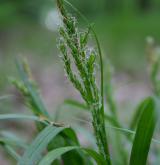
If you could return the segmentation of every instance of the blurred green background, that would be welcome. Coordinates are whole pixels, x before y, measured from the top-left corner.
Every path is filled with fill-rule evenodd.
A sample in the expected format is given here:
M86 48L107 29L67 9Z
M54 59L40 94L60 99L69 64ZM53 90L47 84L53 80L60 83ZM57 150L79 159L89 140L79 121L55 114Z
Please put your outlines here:
M122 120L127 122L130 118L127 114L132 113L133 108L140 98L150 94L151 90L150 83L148 79L146 55L146 36L153 36L158 42L160 39L160 0L67 0L70 2L84 14L91 22L95 23L95 29L100 40L102 47L104 59L104 63L109 58L114 68L113 83L115 87L115 95L117 100L121 107L120 115ZM28 60L36 80L37 80L48 108L51 111L57 108L60 103L62 103L65 98L74 97L79 98L79 95L74 91L72 87L64 77L63 68L58 56L59 52L57 49L57 29L60 21L55 2L54 0L35 0L31 1L21 0L0 0L0 96L8 94L18 95L8 82L8 77L16 75L16 68L14 62L16 56L20 55L25 56ZM20 112L23 106L21 102L16 98L10 96L9 98L0 103L0 113L15 112ZM86 27L82 19L77 16L81 26Z

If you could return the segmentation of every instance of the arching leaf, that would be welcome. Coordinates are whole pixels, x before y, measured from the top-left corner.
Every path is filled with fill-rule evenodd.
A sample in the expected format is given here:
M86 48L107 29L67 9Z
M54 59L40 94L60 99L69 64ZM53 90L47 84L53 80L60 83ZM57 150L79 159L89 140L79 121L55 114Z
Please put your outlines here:
M43 151L47 148L47 146L52 139L58 134L66 128L64 127L55 127L51 125L47 126L43 131L41 131L38 135L33 141L28 148L24 153L21 159L19 160L18 165L34 165L38 163L41 158L41 155Z
M95 160L98 165L106 165L106 163L102 156L100 155L96 152L94 150L82 148L77 146L70 146L68 147L64 147L58 148L49 152L40 162L39 165L51 165L51 163L65 153L70 151L73 150L83 150L85 152Z
M154 101L153 98L148 98L146 101L146 103L145 108L144 108L139 120L137 127L136 133L133 144L131 154L130 161L130 165L146 165L148 154L151 142L155 127L156 121L156 106Z

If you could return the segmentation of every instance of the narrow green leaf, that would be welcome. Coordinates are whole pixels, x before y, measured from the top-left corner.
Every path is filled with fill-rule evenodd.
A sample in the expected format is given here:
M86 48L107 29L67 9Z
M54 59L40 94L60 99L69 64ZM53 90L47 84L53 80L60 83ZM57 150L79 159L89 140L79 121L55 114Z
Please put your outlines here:
M34 165L38 163L41 157L42 152L47 148L47 146L52 139L58 134L66 128L64 127L55 127L51 125L50 125L46 127L43 131L38 134L38 135L33 141L28 148L24 153L21 159L19 160L18 165Z
M64 147L58 148L49 152L40 162L39 165L49 165L55 160L67 152L71 151L72 150L82 150L84 151L96 161L98 165L103 165L101 164L105 165L106 163L102 156L100 155L96 152L92 150L83 148L76 146L70 146L68 147Z
M148 104L146 103L148 103L148 99L144 99L138 106L132 119L130 126L131 129L135 129L137 123L139 119L139 118L141 115L143 111Z
M18 153L16 152L12 146L17 147L23 148L27 148L27 146L24 141L23 141L13 134L9 132L5 132L3 130L0 134L1 135L0 140L0 145L7 151L9 155L13 157L14 159L18 161L20 157Z
M105 159L99 154L95 151L90 149L84 148L82 148L84 151L96 161L97 165L103 165L101 164L106 165L107 165L109 164L105 161L107 160L103 160Z
M70 128L67 128L57 136L49 143L48 147L48 151L50 151L60 147L73 146L79 146L79 142L75 132L74 130ZM66 153L62 155L63 164L66 165L71 164L78 165L85 164L90 165L90 161L86 155L80 150L75 150L77 151L71 151Z
M118 127L112 126L105 126L108 128L116 130L127 134L134 135L136 134L136 132L132 130L125 128ZM152 138L152 142L159 144L160 144L160 140L158 140L154 138Z
M68 151L74 150L80 148L77 146L72 146L70 147L62 147L51 151L40 161L39 165L49 165L55 160L65 153L70 152Z
M146 165L148 154L152 137L154 132L156 121L155 115L155 111L156 113L155 106L156 108L154 100L152 98L148 98L146 102L148 102L147 103L140 117L137 127L136 133L133 144L131 154L130 161L130 165Z
M22 120L31 120L41 122L47 125L49 124L43 120L42 121L39 117L35 116L28 115L14 114L1 114L0 116L0 120L12 120L10 119L14 120L12 119L16 120L14 119L19 120L17 119Z
M62 157L64 164L65 165L71 164L78 165L84 164L84 159L85 161L84 154L80 151L71 151L69 152L68 152L62 156ZM79 146L79 142L75 132L73 129L69 128L65 129L61 134L61 135L65 140L65 144L66 142L65 146L62 147L69 146ZM59 146L58 147L59 149Z
M71 140L69 141L73 141L71 142L74 143L74 145L79 145L79 142L77 136L75 132L72 128L67 128L63 131L62 135L66 140L67 138ZM71 143L70 144L71 146Z
M14 146L23 148L27 148L27 145L25 141L19 138L15 135L10 132L2 131L0 133L0 143L6 144L6 145L10 146Z
M5 144L4 146L3 144L3 148L7 151L10 156L12 156L17 162L20 158L20 155L10 146Z

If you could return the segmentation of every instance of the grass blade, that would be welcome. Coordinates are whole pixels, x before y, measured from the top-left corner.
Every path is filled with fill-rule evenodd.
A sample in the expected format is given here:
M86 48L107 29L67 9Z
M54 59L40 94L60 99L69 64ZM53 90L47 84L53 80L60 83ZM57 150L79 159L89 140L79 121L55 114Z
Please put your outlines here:
M10 155L17 161L20 159L20 156L11 146L7 145L3 145L3 147L8 153Z
M69 147L64 147L58 148L49 152L40 162L39 165L50 165L51 163L62 155L72 150L78 149L80 147L76 146L71 146Z
M50 125L46 127L43 131L38 134L38 135L31 144L25 152L20 160L19 159L18 165L34 165L38 163L41 157L42 152L46 149L49 142L58 134L66 128L64 127L55 127L51 125Z
M0 143L10 146L12 146L24 148L26 149L27 147L27 145L25 141L19 138L15 135L9 132L3 131L1 131L0 134Z
M130 127L131 129L135 129L137 123L139 119L139 118L141 115L143 111L143 108L144 110L147 105L147 99L144 100L139 104L133 117L131 122Z
M60 147L73 146L78 146L80 145L77 137L75 131L71 128L67 128L57 136L50 142L52 143L47 146L50 148L48 151L51 151L55 149ZM88 157L80 150L78 150L74 151L76 150L72 151L66 153L62 155L62 159L64 164L65 165L71 164L78 165L84 164L91 165L90 163L90 159L88 159Z
M130 161L130 165L144 165L146 164L149 150L151 141L154 131L156 122L155 115L155 103L153 99L152 98L148 98L146 101L146 105L145 108L144 108L138 123L136 133L133 144L131 154Z
M103 164L105 165L106 163L102 156L100 155L96 152L92 150L83 148L76 146L71 146L67 147L64 147L58 148L49 152L45 157L41 160L39 165L50 165L54 160L58 158L65 153L70 151L73 150L82 150L84 151L89 155L96 161L98 165L102 165Z
M47 125L48 123L38 117L29 115L17 114L1 114L0 116L0 120L12 120L10 119L15 120L27 120L25 121L30 120L41 122Z
M107 128L112 129L116 131L117 131L131 135L135 135L137 133L134 131L126 128L111 126L106 126ZM159 144L160 144L160 140L153 138L152 137L152 142Z
M20 155L17 153L13 147L18 147L26 149L27 148L27 144L21 139L20 139L16 136L13 134L9 132L2 131L0 134L1 134L0 140L0 144L6 151L6 152L16 160L18 161L20 159Z
M110 164L109 163L108 164L106 160L104 160L104 158L102 156L95 151L87 148L86 150L86 148L82 148L84 151L96 161L97 165L103 165L101 164L106 165Z

